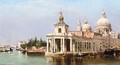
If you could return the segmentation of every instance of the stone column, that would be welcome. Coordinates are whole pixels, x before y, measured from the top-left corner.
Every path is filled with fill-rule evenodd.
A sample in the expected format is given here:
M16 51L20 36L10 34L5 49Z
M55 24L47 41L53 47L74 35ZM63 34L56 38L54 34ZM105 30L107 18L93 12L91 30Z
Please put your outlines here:
M65 39L63 37L63 47L62 45L63 49L62 47L64 53L65 51Z
M51 52L51 39L49 39L49 52Z
M75 43L73 43L73 52L75 52Z
M73 51L73 47L72 38L70 38L70 51L72 52Z
M49 52L49 47L48 49L49 45L49 39L47 39L47 52Z
M55 38L53 38L53 52L55 52L55 47L56 49L55 42Z
M54 39L52 37L51 44L51 51L53 54L54 50Z
M61 39L61 53L63 53L63 39Z
M50 39L50 52L52 52L52 39Z
M77 50L76 46L77 42L73 42L73 52L76 52L76 48Z

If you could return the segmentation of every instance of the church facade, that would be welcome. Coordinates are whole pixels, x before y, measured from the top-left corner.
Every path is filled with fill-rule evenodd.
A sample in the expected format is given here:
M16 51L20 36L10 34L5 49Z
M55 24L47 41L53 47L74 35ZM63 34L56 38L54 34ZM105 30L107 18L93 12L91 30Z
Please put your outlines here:
M119 42L119 35L120 37L119 33L117 34L112 32L112 29L111 24L107 18L106 19L106 15L104 11L102 11L101 17L98 21L96 25L95 31L93 31L90 25L89 25L87 20L86 19L81 27L81 23L79 20L77 23L77 30L75 31L70 31L69 29L69 25L64 22L64 15L63 17L62 12L60 13L59 22L58 21L55 25L54 23L54 33L50 33L46 35L47 37L47 50L45 54L47 56L48 54L48 56L52 54L59 53L57 54L72 53L79 53L77 52L86 53L94 53L103 52L106 48L111 47L115 47L116 43L115 45L114 41L116 38ZM110 41L111 40L113 41Z

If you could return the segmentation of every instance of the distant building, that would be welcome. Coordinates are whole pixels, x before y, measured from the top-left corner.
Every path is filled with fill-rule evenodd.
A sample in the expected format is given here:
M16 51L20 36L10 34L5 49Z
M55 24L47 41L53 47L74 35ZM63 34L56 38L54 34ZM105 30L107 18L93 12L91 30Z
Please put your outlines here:
M77 23L77 30L75 31L70 31L69 29L69 25L64 22L64 18L62 14L63 13L60 13L59 22L58 21L55 25L54 23L54 33L51 33L47 34L47 50L46 55L50 55L56 53L62 53L60 54L68 52L73 53L81 52L82 53L92 53L103 52L106 48L111 47L115 47L116 44L120 44L118 43L115 44L115 41L119 41L120 34L118 33L112 32L112 29L111 24L107 18L106 19L106 15L104 11L102 11L101 17L98 21L96 26L95 31L93 31L90 25L89 25L87 20L86 19L81 27L81 24L79 20Z
M20 49L21 48L21 44L26 44L26 41L22 41L18 42L17 48Z

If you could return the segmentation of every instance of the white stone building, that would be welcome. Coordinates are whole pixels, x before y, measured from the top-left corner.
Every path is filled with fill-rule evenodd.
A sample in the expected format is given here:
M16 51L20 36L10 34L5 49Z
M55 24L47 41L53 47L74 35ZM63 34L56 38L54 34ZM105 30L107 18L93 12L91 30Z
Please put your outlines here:
M47 56L54 54L59 53L57 54L72 53L79 53L77 52L86 53L92 53L103 52L105 49L106 48L111 45L113 46L115 45L113 41L112 42L108 42L112 39L115 38L112 34L110 34L112 31L111 24L107 18L106 19L106 15L104 11L102 11L102 14L100 19L98 20L95 31L93 31L90 25L89 25L87 20L86 19L81 27L81 25L80 21L78 21L77 26L77 30L75 31L70 31L69 29L69 25L68 25L64 22L64 18L62 14L63 13L60 13L59 22L58 21L55 25L54 23L54 33L51 33L47 34L47 50L45 54L45 55L49 55ZM119 35L116 35L116 39L118 40Z
M17 45L17 49L21 49L21 44L26 44L26 41L19 41Z

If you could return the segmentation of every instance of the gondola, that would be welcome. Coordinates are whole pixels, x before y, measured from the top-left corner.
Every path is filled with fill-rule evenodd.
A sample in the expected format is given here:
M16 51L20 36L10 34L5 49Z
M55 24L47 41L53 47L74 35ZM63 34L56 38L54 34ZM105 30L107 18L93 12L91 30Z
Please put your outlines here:
M115 50L113 49L106 49L103 54L103 57L106 58L114 58L114 56Z

